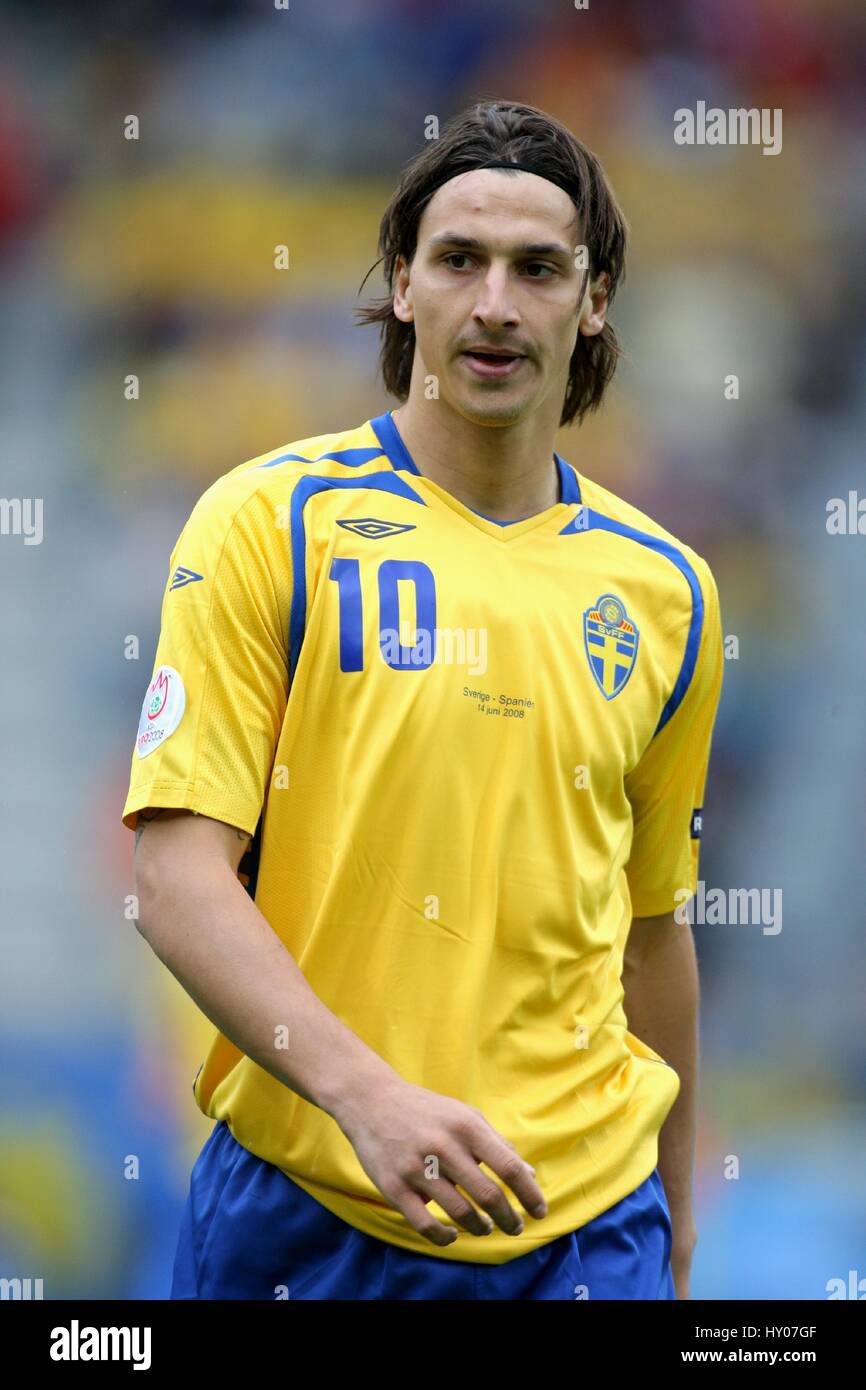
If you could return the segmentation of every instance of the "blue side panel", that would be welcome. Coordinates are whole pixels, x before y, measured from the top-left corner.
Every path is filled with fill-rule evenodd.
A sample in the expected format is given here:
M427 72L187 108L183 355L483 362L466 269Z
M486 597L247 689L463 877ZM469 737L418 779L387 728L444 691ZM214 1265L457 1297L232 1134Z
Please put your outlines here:
M425 502L403 479L393 472L388 471L357 478L332 478L318 475L302 477L293 490L290 509L290 529L293 572L293 589L289 634L290 678L296 670L304 635L307 603L305 562L306 540L303 514L307 501L317 493L330 489L370 489L400 496L424 506Z
M561 530L560 535L574 534L595 529L609 531L644 545L669 559L684 576L689 585L692 597L692 614L681 669L673 690L661 714L654 736L665 726L684 698L694 674L700 644L704 615L703 595L695 571L681 551L667 541L631 527L584 507L582 511Z

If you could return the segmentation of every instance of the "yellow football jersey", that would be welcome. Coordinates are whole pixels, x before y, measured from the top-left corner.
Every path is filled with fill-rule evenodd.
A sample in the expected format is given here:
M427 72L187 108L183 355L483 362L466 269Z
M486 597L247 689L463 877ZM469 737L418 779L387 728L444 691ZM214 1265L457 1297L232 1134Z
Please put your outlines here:
M218 480L198 501L171 557L154 673L142 710L124 822L149 805L188 808L254 834L254 900L326 1005L406 1080L476 1106L535 1168L549 1211L515 1238L501 1232L441 1249L431 1245L378 1193L334 1119L284 1086L217 1032L193 1086L199 1107L342 1219L374 1237L439 1258L502 1264L583 1225L636 1188L657 1166L659 1131L680 1089L676 1071L627 1029L620 972L631 917L671 912L696 890L701 810L723 662L718 594L707 562L645 515L584 476L555 452L561 500L540 514L505 525L481 516L418 471L388 412L347 431L311 438L245 463Z

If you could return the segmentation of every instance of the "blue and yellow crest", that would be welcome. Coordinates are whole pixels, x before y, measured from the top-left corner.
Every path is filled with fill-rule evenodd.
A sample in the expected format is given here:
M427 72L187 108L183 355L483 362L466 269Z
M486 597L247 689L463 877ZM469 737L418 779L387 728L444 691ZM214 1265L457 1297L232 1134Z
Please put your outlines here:
M619 693L627 682L635 663L639 639L639 631L627 616L625 605L613 594L602 594L594 605L583 613L583 622L585 646L590 668L598 686L608 701Z

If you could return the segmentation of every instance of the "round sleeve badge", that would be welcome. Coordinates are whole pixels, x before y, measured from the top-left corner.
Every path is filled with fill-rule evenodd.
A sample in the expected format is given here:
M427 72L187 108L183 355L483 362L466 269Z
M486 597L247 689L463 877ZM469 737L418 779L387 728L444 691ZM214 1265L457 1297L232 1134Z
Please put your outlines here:
M140 759L146 757L164 742L177 728L185 711L185 688L180 674L171 666L163 665L157 669L145 695L139 723L137 739L137 752Z

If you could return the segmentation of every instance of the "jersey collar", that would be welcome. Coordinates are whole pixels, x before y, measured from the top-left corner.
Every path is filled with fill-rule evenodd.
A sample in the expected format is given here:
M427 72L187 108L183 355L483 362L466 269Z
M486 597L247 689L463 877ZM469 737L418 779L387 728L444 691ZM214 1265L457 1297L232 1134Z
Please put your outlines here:
M397 429L392 411L388 410L369 421L372 429L394 469L398 471L407 471L422 476ZM563 504L581 503L581 495L578 477L575 469L554 450L554 457L559 472L560 492L559 502ZM521 522L506 523L506 525L517 525Z

